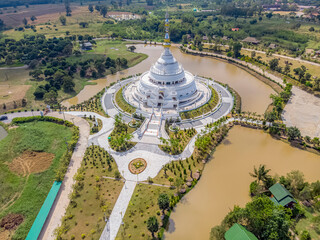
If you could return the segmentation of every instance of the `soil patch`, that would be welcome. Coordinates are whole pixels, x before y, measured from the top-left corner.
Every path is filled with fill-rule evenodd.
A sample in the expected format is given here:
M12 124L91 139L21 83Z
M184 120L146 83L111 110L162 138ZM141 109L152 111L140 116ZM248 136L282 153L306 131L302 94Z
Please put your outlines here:
M134 174L138 174L142 172L146 169L147 165L147 163L144 159L140 158L135 158L137 159L134 159L130 162L128 167L130 172Z
M9 214L3 218L2 219L0 223L0 227L5 229L8 230L14 229L23 222L24 218L23 219L23 215L19 214Z
M26 151L23 153L18 157L13 160L9 165L9 167L11 171L23 176L27 176L31 173L37 173L42 172L49 168L55 156L55 155L51 153L41 152Z

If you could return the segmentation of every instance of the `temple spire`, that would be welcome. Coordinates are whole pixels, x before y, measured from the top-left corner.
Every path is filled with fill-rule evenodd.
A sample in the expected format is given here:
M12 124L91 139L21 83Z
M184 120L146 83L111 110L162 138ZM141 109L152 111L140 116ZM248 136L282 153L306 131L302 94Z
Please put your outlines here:
M164 46L165 48L169 48L171 46L170 42L169 31L169 15L167 10L165 17L165 33Z

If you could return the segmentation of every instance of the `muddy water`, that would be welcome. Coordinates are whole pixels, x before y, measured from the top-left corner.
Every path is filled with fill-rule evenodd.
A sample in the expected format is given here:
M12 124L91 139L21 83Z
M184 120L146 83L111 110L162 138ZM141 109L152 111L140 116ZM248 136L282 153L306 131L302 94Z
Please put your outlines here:
M237 91L242 97L242 106L244 111L250 111L260 113L264 112L270 102L269 95L274 91L269 87L245 71L233 65L217 60L205 57L194 56L181 53L177 47L172 47L171 50L173 52L174 56L182 65L184 69L194 74L213 78L220 82L227 83ZM62 104L68 106L79 103L90 98L102 89L107 85L118 80L118 79L142 72L147 71L150 67L160 56L163 50L163 46L151 46L137 45L136 52L146 53L149 57L147 59L133 67L120 72L114 75L110 75L105 78L100 79L92 82L98 83L95 85L87 85L77 96L66 101Z
M250 182L254 179L248 175L253 170L253 166L264 164L272 170L271 175L275 174L284 175L292 170L299 170L303 172L307 181L314 181L320 179L320 156L308 152L293 148L283 142L272 139L269 135L260 131L237 126L230 130L228 136L216 150L211 161L206 166L202 178L193 190L189 192L177 206L175 210L171 215L169 230L165 235L165 240L195 240L208 240L211 228L216 225L220 224L224 217L234 205L244 206L250 199L248 194Z

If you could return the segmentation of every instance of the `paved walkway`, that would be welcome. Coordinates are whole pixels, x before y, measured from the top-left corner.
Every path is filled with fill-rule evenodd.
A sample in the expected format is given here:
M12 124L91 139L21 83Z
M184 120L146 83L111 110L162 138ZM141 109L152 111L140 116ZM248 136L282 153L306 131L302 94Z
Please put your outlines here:
M80 133L78 142L74 151L67 171L65 176L59 193L56 198L54 205L53 205L49 215L38 239L51 240L55 239L54 234L54 230L61 225L62 218L65 214L70 201L69 197L73 190L73 185L75 182L74 177L78 170L81 165L82 160L84 156L88 143L88 139L90 131L90 127L87 121L79 117L76 117L65 113L65 119L73 123L79 127L79 131ZM56 112L47 115L63 119L63 115Z
M115 204L109 219L104 229L100 238L100 240L112 240L116 238L118 232L123 221L122 220L124 216L132 195L136 186L137 182L133 181L126 181Z

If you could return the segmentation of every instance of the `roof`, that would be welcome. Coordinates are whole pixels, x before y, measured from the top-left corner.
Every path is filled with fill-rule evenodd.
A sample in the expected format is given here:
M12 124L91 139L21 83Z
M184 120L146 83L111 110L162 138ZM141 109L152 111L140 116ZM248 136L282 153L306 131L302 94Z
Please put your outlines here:
M282 185L280 183L276 183L271 187L269 189L273 196L273 197L269 198L277 205L285 206L288 204L292 202L296 202L293 197L291 193Z
M254 43L258 43L261 42L257 39L253 37L248 37L242 40L244 42Z
M92 43L88 42L87 42L83 44L83 46L88 47L92 46Z
M258 240L258 239L255 235L250 232L244 227L241 225L237 223L235 223L225 234L224 236L226 240Z
M40 210L27 236L26 240L31 240L38 239L38 235L39 236L43 226L51 209L54 202L61 186L62 182L59 182L55 181L52 186Z
M277 45L273 43L272 42L269 46L269 48L272 48L273 49L277 47Z

